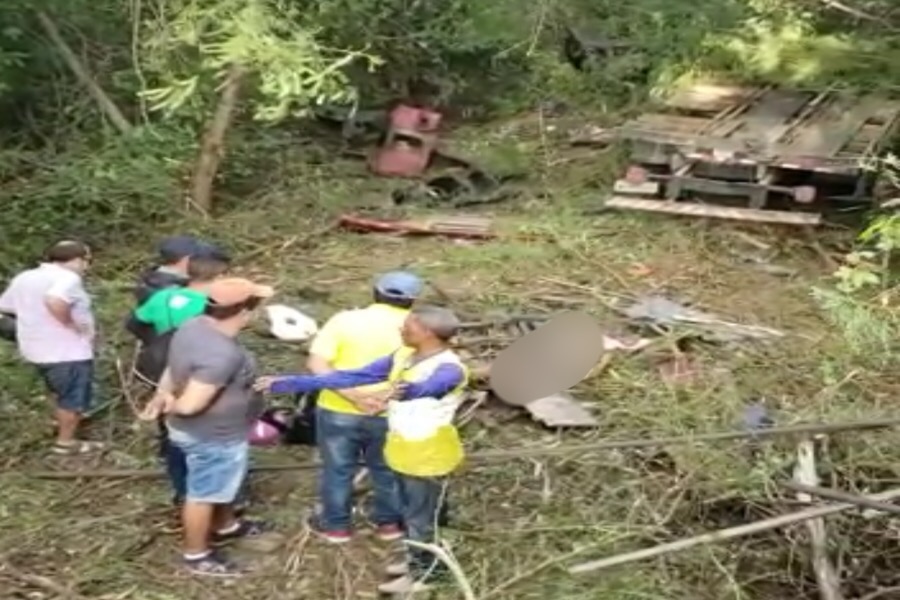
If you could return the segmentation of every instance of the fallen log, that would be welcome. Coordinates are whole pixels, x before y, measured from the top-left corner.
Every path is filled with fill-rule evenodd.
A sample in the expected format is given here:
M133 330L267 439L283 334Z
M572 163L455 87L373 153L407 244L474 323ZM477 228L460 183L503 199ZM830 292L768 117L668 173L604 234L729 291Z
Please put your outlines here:
M808 509L734 527L719 530L636 551L621 554L576 565L568 569L569 574L582 574L689 549L694 547L728 540L755 534L842 512L858 506L854 504L837 504ZM866 498L876 501L889 501L900 497L900 489L892 489Z

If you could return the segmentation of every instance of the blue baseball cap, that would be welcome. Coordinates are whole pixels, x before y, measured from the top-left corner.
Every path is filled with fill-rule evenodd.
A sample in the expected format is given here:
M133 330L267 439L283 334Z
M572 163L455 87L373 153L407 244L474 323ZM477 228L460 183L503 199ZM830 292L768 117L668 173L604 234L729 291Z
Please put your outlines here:
M424 281L413 273L402 271L394 271L382 275L378 277L375 283L375 288L378 293L388 298L400 300L414 300L422 293L424 286Z

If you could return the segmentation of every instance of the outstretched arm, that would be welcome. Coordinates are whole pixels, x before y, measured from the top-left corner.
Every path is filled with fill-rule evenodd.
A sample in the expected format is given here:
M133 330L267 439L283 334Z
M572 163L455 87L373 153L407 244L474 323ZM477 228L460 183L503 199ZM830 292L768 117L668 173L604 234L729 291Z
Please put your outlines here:
M385 382L388 378L393 364L393 356L388 356L379 359L362 368L349 370L339 370L320 375L293 375L276 377L269 382L263 377L263 387L272 393L302 393L326 389L337 390Z
M465 378L463 370L458 364L443 364L436 368L429 378L418 382L409 383L401 386L399 400L410 400L418 398L440 398L449 393L463 382Z

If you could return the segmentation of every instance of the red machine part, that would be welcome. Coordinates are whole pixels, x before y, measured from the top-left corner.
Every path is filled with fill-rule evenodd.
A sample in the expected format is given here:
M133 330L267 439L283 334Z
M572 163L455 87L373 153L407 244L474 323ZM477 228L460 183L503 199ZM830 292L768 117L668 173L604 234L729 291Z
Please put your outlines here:
M383 145L375 151L370 162L370 167L373 172L385 176L416 177L426 170L437 145L437 131L442 118L441 114L431 110L402 105L398 105L389 114L389 128Z
M406 132L429 133L436 132L441 123L442 117L440 113L426 109L408 106L402 104L395 107L391 112L389 118L390 127L395 130L402 130Z

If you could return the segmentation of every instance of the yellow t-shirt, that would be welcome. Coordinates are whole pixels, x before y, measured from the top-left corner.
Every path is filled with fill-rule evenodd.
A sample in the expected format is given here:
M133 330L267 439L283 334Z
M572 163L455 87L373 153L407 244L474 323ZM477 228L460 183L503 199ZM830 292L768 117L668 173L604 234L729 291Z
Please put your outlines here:
M334 369L341 370L361 368L378 359L391 354L403 346L400 331L404 321L409 314L409 310L376 303L362 309L347 310L334 315L320 330L311 344L310 353L329 361ZM354 414L363 414L354 404L335 391L323 390L318 397L318 406L336 412ZM362 387L374 391L390 388L389 382Z

